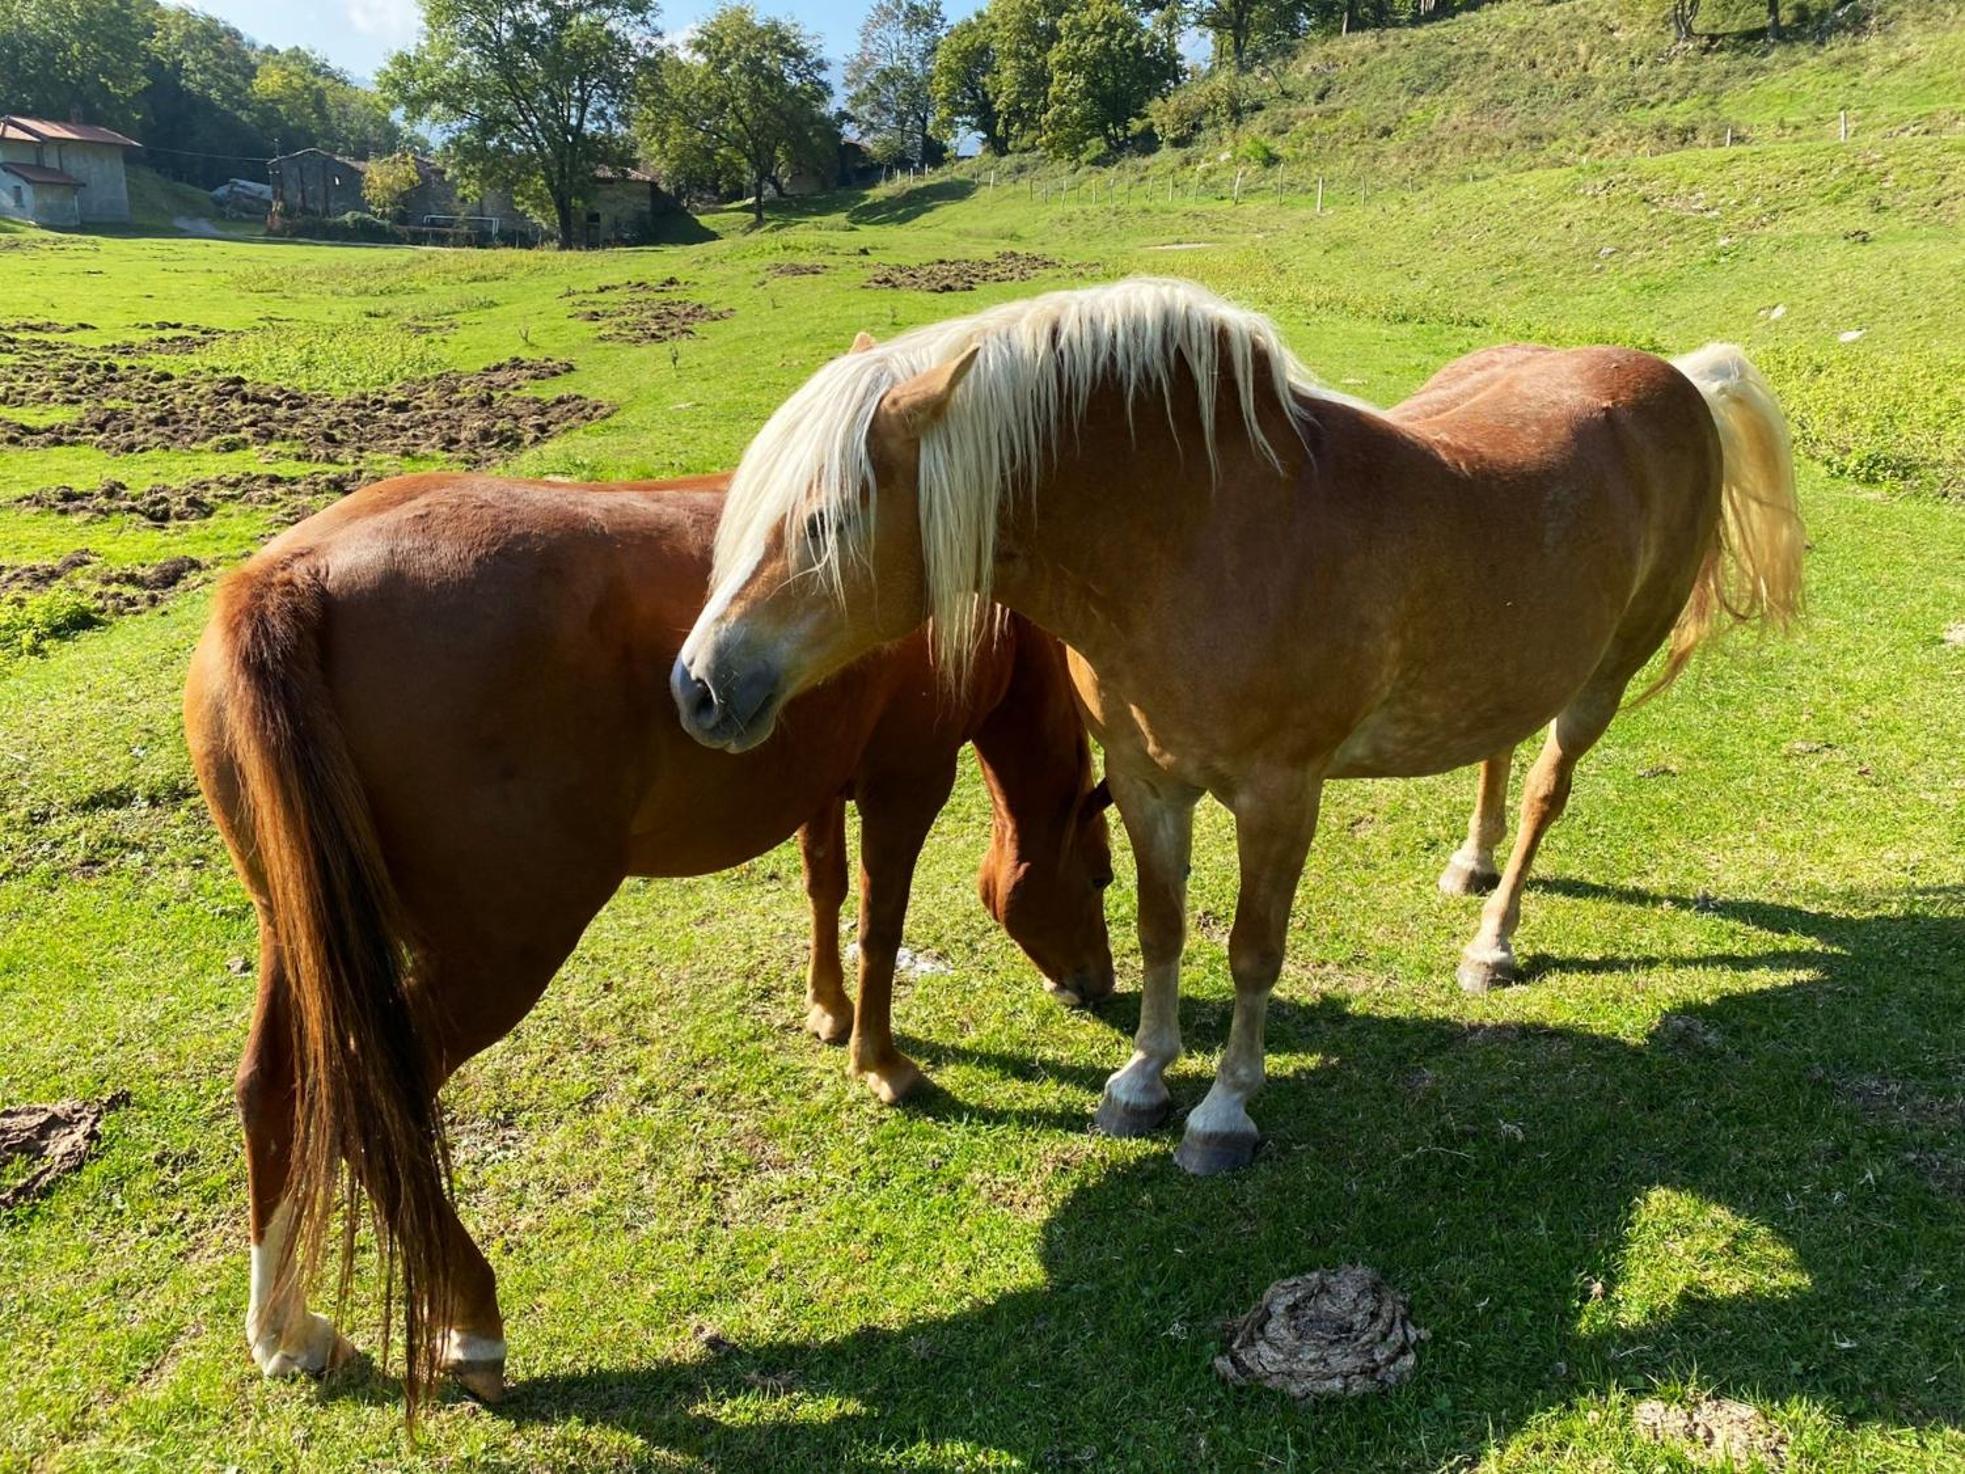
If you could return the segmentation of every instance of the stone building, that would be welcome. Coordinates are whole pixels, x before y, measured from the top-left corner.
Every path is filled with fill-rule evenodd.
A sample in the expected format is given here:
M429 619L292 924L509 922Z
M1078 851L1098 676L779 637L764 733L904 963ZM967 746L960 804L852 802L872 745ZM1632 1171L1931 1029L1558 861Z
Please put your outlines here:
M130 223L131 215L124 155L141 144L108 128L77 122L64 123L13 115L0 115L0 214L54 226Z

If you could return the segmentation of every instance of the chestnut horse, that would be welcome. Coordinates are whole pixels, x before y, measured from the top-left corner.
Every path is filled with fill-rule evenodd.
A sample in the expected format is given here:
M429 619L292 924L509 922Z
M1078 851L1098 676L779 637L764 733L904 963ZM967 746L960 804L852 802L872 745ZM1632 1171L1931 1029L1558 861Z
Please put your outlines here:
M739 463L719 537L712 596L680 656L673 683L685 724L702 742L735 750L764 737L784 699L929 616L955 668L988 597L1063 637L1137 862L1144 979L1136 1053L1109 1081L1096 1124L1119 1135L1153 1130L1170 1106L1162 1075L1179 1050L1178 993L1193 804L1210 792L1235 815L1241 887L1228 950L1236 1008L1212 1091L1189 1115L1178 1161L1198 1173L1246 1164L1260 1139L1245 1105L1263 1079L1262 1027L1326 778L1421 775L1481 762L1480 800L1469 838L1441 882L1455 893L1496 885L1459 973L1472 992L1511 978L1522 885L1539 844L1566 804L1575 763L1602 735L1637 672L1669 640L1662 687L1724 615L1784 623L1798 606L1802 544L1786 429L1774 397L1737 347L1713 346L1674 363L1626 349L1493 348L1453 364L1389 414L1312 386L1267 322L1187 283L1146 279L1010 303L828 364L775 413ZM1493 868L1512 749L1553 722L1523 793L1520 835L1502 875Z
M725 478L597 487L427 474L374 484L279 536L226 582L194 661L184 704L188 738L203 790L259 916L259 998L237 1084L248 1153L252 1263L248 1340L267 1375L324 1368L343 1343L304 1300L344 1161L369 1199L404 1293L410 1408L440 1368L486 1399L501 1393L505 1342L492 1271L452 1208L437 1091L447 1075L517 1026L623 877L706 874L759 855L798 831L812 913L808 1027L830 1043L851 1035L851 1068L891 1102L919 1076L889 1034L889 996L914 864L972 739L995 807L994 832L979 882L985 904L1069 1002L1109 993L1112 974L1101 893L1111 876L1103 797L1058 643L1014 616L1002 621L959 700L939 689L925 637L896 643L785 710L780 736L740 758L708 752L678 728L665 686L682 637L701 606ZM838 920L847 882L843 802L852 797L862 817L858 1010L843 992Z

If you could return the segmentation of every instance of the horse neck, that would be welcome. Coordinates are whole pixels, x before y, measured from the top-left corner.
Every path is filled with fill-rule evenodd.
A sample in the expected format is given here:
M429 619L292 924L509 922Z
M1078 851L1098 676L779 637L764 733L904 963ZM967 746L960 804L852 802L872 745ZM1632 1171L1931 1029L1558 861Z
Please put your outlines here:
M1009 645L1010 670L1002 695L975 732L973 742L992 802L997 841L1012 847L1032 842L1067 819L1090 784L1091 761L1088 739L1073 696L1063 646L1019 616L1009 616L1001 638Z
M1169 409L1149 390L1129 407L1116 386L1096 389L1076 427L1060 434L1055 451L1024 489L1003 497L992 597L1065 641L1096 667L1137 632L1168 550L1194 547L1210 522L1258 483L1278 484L1275 470L1249 441L1232 388L1221 389L1215 413L1218 477L1211 466L1191 380L1176 374ZM1261 424L1291 479L1304 454L1294 429L1276 406L1261 411Z

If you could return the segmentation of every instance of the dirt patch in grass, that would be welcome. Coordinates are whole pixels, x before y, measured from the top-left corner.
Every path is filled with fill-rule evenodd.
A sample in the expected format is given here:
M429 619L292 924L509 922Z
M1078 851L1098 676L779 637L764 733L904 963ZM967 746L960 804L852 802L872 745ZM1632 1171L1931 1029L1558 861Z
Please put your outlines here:
M84 546L53 562L0 566L0 659L43 654L56 644L118 618L154 608L200 580L210 565L195 557L179 555L146 564L104 565L93 550Z
M678 278L672 275L657 281L639 278L597 284L591 287L567 287L560 294L562 298L583 298L620 292L643 293L680 289L685 284Z
M367 479L357 470L310 473L292 477L250 472L226 473L174 485L156 484L142 490L108 477L92 490L62 485L37 490L21 498L17 505L85 519L131 515L154 525L203 520L228 503L274 508L276 525L285 525L358 488Z
M1838 1093L1873 1121L1909 1128L1935 1128L1948 1133L1965 1131L1965 1092L1935 1091L1915 1083L1884 1076L1857 1076L1837 1082Z
M0 1163L22 1158L39 1164L20 1181L0 1190L0 1209L9 1209L42 1195L60 1178L80 1168L100 1138L101 1120L108 1112L129 1103L128 1091L118 1091L96 1103L68 1099L51 1105L29 1105L0 1109Z
M1781 1469L1786 1463L1788 1440L1759 1410L1747 1404L1723 1398L1704 1398L1689 1407L1679 1407L1654 1399L1639 1403L1632 1413L1638 1432L1649 1441L1677 1450L1702 1463L1743 1467L1757 1460L1768 1469Z
M822 262L788 262L774 263L766 268L765 276L777 278L812 276L826 274L830 268Z
M683 285L677 278L669 277L657 282L638 280L603 284L579 293L571 289L563 295L575 298L572 319L603 324L597 335L603 342L656 343L697 337L697 326L732 316L732 311L683 298L662 295Z
M472 468L488 465L561 432L612 412L605 403L573 393L544 398L521 390L573 370L565 360L511 358L474 371L452 371L375 390L338 395L249 382L243 376L181 372L135 359L175 340L166 338L98 350L40 339L15 339L32 346L0 365L0 405L72 407L80 413L53 423L28 424L0 418L0 444L30 447L84 445L112 454L189 449L229 451L276 444L293 446L308 459L348 465L369 456L444 455Z
M871 288L911 290L940 293L974 290L984 284L1024 281L1058 268L1057 261L1030 253L1004 251L989 259L940 259L914 265L880 267L870 274L864 285Z
M87 547L74 549L58 561L17 565L0 565L0 594L42 592L95 561L98 555Z

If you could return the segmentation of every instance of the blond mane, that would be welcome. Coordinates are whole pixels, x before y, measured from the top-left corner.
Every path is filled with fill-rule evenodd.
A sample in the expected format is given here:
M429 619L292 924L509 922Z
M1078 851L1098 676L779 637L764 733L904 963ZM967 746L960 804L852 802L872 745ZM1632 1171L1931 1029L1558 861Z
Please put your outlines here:
M1281 463L1258 422L1260 396L1266 395L1295 419L1298 394L1340 399L1321 388L1285 347L1273 323L1186 281L1141 277L1103 286L1044 294L920 328L825 364L771 416L747 449L735 473L717 537L712 587L749 576L778 530L787 541L800 535L810 515L876 495L867 435L881 398L896 385L979 346L978 358L943 415L922 437L918 480L924 575L936 654L943 673L958 681L965 671L991 584L999 512L1005 496L1028 488L1036 469L1055 455L1062 431L1079 423L1095 388L1111 382L1122 388L1130 421L1141 395L1156 390L1172 424L1175 369L1184 362L1194 385L1206 456L1218 474L1216 390L1224 370L1232 380L1247 441L1274 466ZM836 518L821 517L816 566L837 585L843 555L865 556Z

